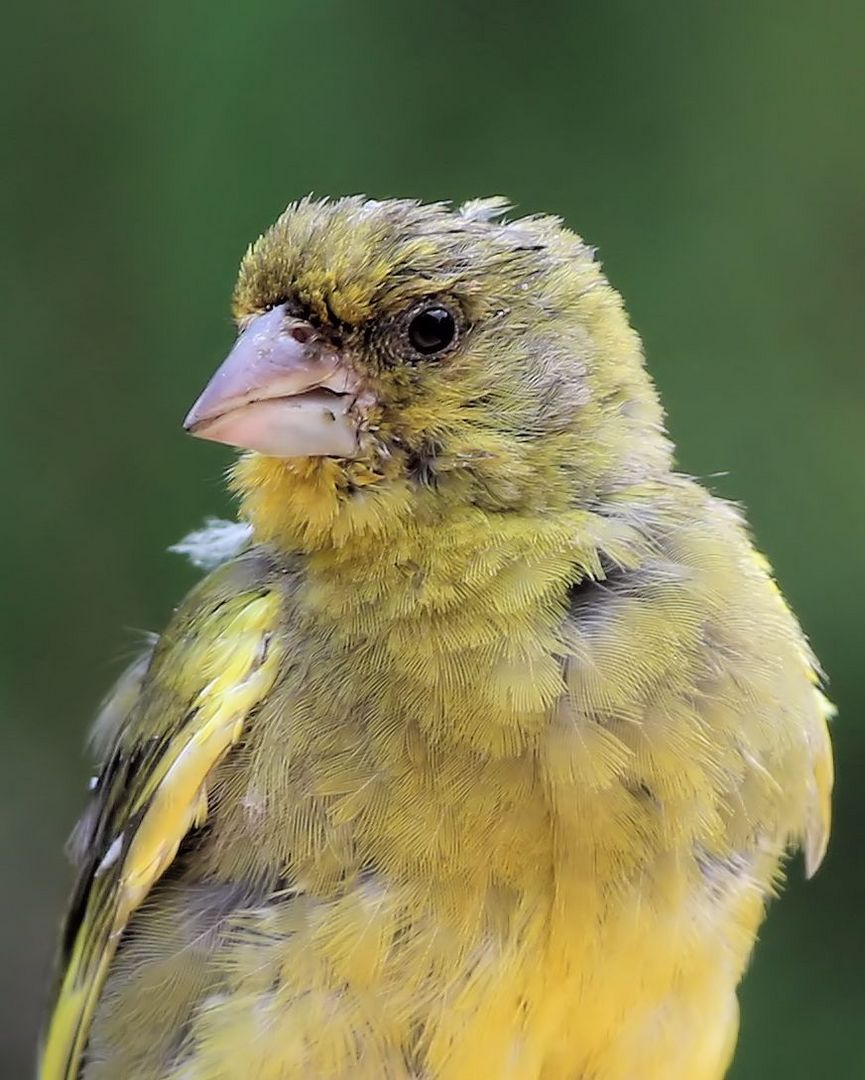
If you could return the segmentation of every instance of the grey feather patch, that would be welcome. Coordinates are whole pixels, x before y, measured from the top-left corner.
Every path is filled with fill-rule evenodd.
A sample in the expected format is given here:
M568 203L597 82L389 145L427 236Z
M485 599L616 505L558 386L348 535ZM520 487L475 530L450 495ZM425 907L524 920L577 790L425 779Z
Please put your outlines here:
M101 703L89 737L89 744L96 760L103 760L108 756L130 716L147 673L158 638L156 634L146 634L140 654L124 671ZM95 784L91 782L91 791L98 792L101 781L97 776Z
M251 526L246 523L223 520L211 517L206 520L203 527L190 533L168 549L170 552L184 556L196 567L205 570L210 570L239 554L247 545L251 537Z

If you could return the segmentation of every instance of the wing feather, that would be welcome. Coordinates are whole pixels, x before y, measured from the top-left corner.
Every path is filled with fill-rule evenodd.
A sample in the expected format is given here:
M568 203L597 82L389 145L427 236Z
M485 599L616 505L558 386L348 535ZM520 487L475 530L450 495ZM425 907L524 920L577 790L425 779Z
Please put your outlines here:
M260 585L251 592L226 596L224 579L197 589L146 663L123 676L112 697L114 734L106 764L96 783L93 806L86 812L72 844L83 863L64 935L64 971L38 1068L40 1080L74 1080L78 1077L94 1012L116 948L134 912L172 862L185 835L207 819L207 778L238 740L250 716L275 683L279 660L274 638L280 607L279 592ZM231 568L222 568L211 577L231 579Z
M812 754L813 775L811 785L810 809L805 832L804 852L806 877L810 878L816 873L826 853L831 826L831 799L834 780L833 756L828 724L835 714L834 706L817 690L818 698L817 714L810 725L807 732Z

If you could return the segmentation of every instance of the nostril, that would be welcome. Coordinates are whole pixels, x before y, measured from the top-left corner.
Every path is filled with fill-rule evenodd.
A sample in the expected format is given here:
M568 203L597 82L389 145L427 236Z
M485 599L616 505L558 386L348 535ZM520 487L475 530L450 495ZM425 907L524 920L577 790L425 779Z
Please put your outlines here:
M296 341L300 344L306 344L311 340L315 332L312 326L307 323L299 322L289 324L286 328L286 332Z

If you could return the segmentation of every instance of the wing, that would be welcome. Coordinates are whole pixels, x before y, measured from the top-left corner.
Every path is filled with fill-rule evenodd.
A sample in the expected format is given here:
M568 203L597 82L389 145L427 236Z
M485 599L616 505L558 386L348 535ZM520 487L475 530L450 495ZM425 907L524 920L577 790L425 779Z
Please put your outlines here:
M770 563L762 553L754 551L753 555L758 568L765 573L773 596L795 628L795 647L799 663L807 678L809 689L804 706L797 711L803 730L810 766L806 775L806 815L801 839L806 877L811 879L821 864L828 846L832 814L831 801L834 782L834 764L829 725L836 712L834 705L827 699L820 688L823 674L774 578Z
M807 657L809 677L813 685L813 707L807 716L803 717L805 735L810 754L811 770L807 779L807 813L802 841L806 877L811 878L819 868L826 853L831 827L831 802L834 779L834 766L829 724L836 711L833 705L818 688L818 672Z
M64 929L61 962L62 976L41 1057L39 1080L76 1080L94 1011L119 940L133 913L172 862L186 833L206 820L208 776L237 741L253 711L272 688L280 664L275 634L282 600L266 555L254 551L216 570L192 592L148 657L138 661L122 678L100 714L94 739L107 750L90 805L72 838L72 847L80 861L79 876Z

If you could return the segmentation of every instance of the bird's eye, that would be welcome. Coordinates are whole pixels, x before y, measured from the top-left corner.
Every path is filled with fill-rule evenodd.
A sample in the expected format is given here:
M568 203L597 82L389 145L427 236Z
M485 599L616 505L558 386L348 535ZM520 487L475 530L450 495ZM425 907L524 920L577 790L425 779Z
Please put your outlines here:
M425 356L431 356L445 351L453 344L457 336L457 324L454 315L446 308L440 305L432 305L415 312L408 325L408 337L411 347L418 353Z

